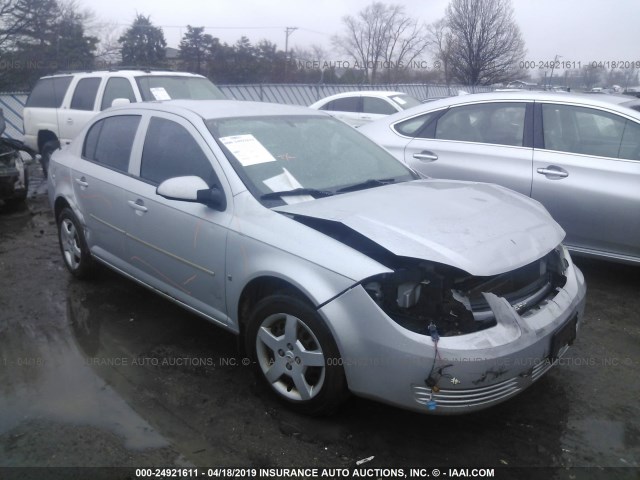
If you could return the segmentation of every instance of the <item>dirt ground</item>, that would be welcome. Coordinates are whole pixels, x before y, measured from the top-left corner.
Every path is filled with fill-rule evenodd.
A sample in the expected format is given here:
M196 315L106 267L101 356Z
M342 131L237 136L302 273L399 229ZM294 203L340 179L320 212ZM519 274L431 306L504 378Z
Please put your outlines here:
M45 194L46 187L38 170L32 166L32 190L25 208L0 208L0 478L54 478L83 478L79 470L24 470L13 467L211 467L270 468L283 467L371 468L439 468L444 476L456 476L449 469L496 468L495 478L640 478L640 268L577 258L588 282L587 312L577 342L558 366L517 398L481 413L452 417L436 417L408 412L354 397L332 418L305 418L284 409L258 386L252 372L237 352L235 337L106 269L92 282L75 281L66 271L57 245L57 231ZM107 470L103 478L137 478L116 470ZM385 472L372 470L370 478L385 477ZM374 457L360 466L355 462Z

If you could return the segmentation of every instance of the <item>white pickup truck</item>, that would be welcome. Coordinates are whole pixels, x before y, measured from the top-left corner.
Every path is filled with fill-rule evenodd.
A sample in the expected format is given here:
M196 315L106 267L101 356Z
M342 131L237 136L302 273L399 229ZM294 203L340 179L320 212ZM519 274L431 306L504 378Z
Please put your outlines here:
M46 177L50 155L61 146L71 142L93 116L99 112L115 105L144 101L157 101L175 99L225 99L224 94L204 76L183 72L152 70L122 70L70 72L42 77L31 92L23 112L24 134L24 144L40 153L42 166Z

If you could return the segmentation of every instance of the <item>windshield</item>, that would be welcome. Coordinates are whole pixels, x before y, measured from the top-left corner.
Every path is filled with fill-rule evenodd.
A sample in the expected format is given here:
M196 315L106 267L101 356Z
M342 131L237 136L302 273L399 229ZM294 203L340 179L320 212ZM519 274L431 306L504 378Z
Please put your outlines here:
M209 100L226 99L223 93L209 80L201 77L181 76L148 75L135 77L137 83L142 97L143 101L182 99Z
M299 197L295 201L305 200L361 188L372 188L383 184L411 180L418 178L413 172L355 129L330 117L304 116L271 116L257 117L206 120L207 127L230 158L232 164L251 192L262 201L267 199L290 203L295 200L288 196L268 195L272 192L300 192L305 198Z
M421 105L421 102L417 99L409 95L394 95L389 98L402 109L405 110L416 106Z

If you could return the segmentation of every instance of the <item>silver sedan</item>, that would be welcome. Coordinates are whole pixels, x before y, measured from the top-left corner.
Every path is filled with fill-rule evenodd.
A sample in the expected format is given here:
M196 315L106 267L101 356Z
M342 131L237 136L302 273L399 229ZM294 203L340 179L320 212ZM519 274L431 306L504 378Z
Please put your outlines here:
M430 177L497 183L541 202L567 232L565 243L570 250L583 254L632 263L640 263L640 116L637 99L630 97L517 91L461 96L433 102L361 127L363 132L411 167Z
M483 409L516 395L547 371L575 339L584 310L585 282L561 242L565 233L539 203L495 185L423 179L360 133L326 114L305 108L232 101L170 101L117 107L99 114L72 144L52 156L48 191L59 229L59 241L66 268L78 278L92 274L96 263L104 264L218 325L239 335L263 385L291 408L314 415L333 411L349 392L421 412L447 414Z

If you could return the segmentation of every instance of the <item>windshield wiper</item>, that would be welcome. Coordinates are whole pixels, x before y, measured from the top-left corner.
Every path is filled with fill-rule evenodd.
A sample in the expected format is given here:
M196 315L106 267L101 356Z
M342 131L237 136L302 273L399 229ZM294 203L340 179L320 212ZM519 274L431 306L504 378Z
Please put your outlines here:
M320 190L311 188L295 188L297 189L275 192L271 192L261 195L260 199L264 200L273 199L277 199L284 196L309 195L316 197L325 197L333 195L333 192L329 191Z
M388 178L386 179L369 179L362 182L347 186L336 190L336 193L341 193L359 190L390 184L396 182L395 178Z

